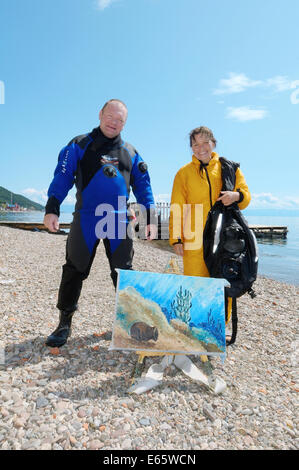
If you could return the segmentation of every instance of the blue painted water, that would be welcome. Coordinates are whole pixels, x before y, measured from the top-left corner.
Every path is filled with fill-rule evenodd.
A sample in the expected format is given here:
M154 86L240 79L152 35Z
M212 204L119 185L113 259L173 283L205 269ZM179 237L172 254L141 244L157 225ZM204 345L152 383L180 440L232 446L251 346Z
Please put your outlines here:
M299 285L299 218L298 216L248 215L244 213L249 225L282 225L288 227L287 240L274 239L276 240L258 240L259 256L259 274L269 278L285 282L291 284ZM44 214L41 212L5 213L0 212L0 220L9 220L35 222L42 222ZM62 212L60 218L60 222L69 223L72 219L72 212Z

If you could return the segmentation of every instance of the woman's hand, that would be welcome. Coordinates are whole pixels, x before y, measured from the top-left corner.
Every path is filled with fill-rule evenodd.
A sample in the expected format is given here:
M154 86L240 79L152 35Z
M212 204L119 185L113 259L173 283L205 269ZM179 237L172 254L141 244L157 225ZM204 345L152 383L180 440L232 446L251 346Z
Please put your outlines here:
M183 244L181 243L176 243L178 244L174 244L173 247L175 254L179 256L183 256L184 251L183 246Z
M239 201L240 197L240 193L239 192L229 191L221 191L221 196L216 200L218 201L222 201L223 205L227 206L230 205L235 202Z

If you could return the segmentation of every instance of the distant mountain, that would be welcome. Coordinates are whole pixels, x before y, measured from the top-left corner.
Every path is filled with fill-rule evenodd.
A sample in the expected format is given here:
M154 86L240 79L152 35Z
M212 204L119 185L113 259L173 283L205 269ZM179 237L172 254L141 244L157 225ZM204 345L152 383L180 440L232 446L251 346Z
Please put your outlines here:
M33 210L43 211L45 207L21 195L13 193L5 188L0 186L0 204L6 203L10 204L12 203L13 204L17 203L18 204L22 207Z

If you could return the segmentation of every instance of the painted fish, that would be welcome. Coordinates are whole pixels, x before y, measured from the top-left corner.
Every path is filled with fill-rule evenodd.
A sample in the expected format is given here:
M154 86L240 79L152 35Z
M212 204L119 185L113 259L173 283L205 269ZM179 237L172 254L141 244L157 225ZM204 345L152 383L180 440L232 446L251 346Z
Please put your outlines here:
M153 326L153 327L143 322L137 322L132 325L132 326L130 330L130 334L132 338L138 341L147 341L152 340L157 341L158 337L158 330L157 328Z

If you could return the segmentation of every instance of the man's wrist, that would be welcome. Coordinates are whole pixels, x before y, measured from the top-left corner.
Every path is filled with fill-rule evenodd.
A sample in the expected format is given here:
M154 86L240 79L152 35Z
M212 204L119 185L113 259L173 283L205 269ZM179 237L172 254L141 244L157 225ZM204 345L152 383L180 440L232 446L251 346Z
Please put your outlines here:
M45 209L45 215L49 214L53 214L58 216L59 218L60 214L60 203L58 199L54 196L50 196L47 202Z

